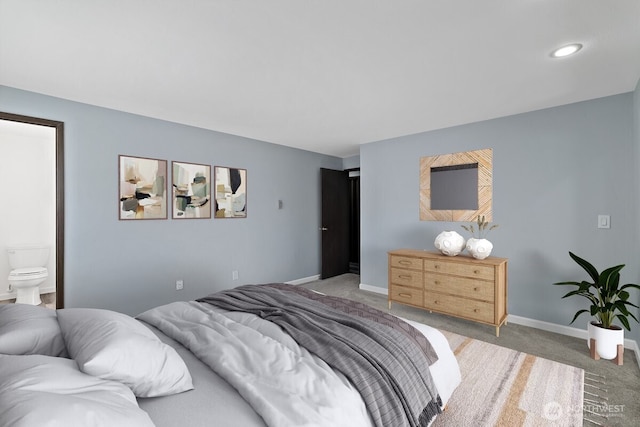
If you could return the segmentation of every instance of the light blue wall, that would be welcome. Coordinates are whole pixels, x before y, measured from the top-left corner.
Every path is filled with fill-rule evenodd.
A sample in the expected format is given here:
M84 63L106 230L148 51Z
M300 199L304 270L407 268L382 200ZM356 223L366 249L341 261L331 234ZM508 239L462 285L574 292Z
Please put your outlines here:
M634 168L635 174L631 175L635 185L635 206L636 218L634 230L634 236L635 246L632 251L635 256L633 262L639 265L640 261L640 79L637 84L633 95L634 101L633 103L634 107L633 113L634 121L634 137L635 159ZM632 326L632 333L634 333L636 342L640 345L640 326L636 326L634 330ZM633 282L640 285L640 271ZM633 302L640 307L640 295ZM637 310L637 318L640 319L640 310Z
M360 166L360 162L359 155L354 156L348 157L343 159L343 169L347 170L348 169L352 169L359 168Z
M623 281L639 283L640 225L640 81L635 92L551 109L363 145L359 157L340 159L216 132L151 119L0 86L0 111L65 121L65 155L66 241L65 264L66 305L109 308L132 314L169 301L192 299L236 284L292 280L319 274L319 168L361 167L362 238L361 283L386 288L387 270L386 250L403 247L431 249L436 235L447 228L463 232L459 223L418 221L418 166L420 157L483 148L494 148L494 220L501 226L490 234L495 255L509 258L509 313L564 325L584 303L578 299L561 300L564 289L551 286L552 282L579 278L581 271L573 266L566 251L572 250L601 268L624 262ZM117 158L119 154L246 168L248 172L248 219L239 220L177 220L129 222L117 221ZM611 230L596 228L597 214L611 214ZM173 289L177 278L185 280L185 289L179 293ZM640 326L635 325L629 337L640 341ZM239 281L231 281L232 269L241 272ZM278 198L285 202L282 211L277 209Z
M626 264L621 277L626 282L636 282L639 276L638 255L638 181L632 178L640 163L635 151L639 142L634 133L634 98L631 93L451 128L362 145L360 153L361 171L361 283L372 286L387 288L387 250L406 247L434 250L433 240L442 230L455 230L465 235L459 223L419 221L419 157L486 148L493 148L493 204L494 222L500 225L487 236L494 244L493 255L509 258L509 313L562 325L568 324L577 310L585 306L586 300L577 297L564 300L560 297L570 290L550 285L558 281L583 279L582 270L567 256L570 250L591 261L600 269L620 263ZM597 228L597 214L611 214L611 228L607 230ZM584 316L573 325L583 329L588 319ZM640 326L636 324L631 333L637 337Z
M320 167L342 169L342 159L87 105L0 86L0 111L62 121L65 125L65 306L70 307L100 307L135 314L153 306L176 300L193 299L221 289L243 284L293 280L320 274L320 245L318 229L320 221ZM243 168L247 169L248 219L118 221L118 154ZM176 279L184 279L185 289L179 292L174 289ZM232 281L232 270L239 270L239 281ZM278 209L277 200L283 200L283 210Z

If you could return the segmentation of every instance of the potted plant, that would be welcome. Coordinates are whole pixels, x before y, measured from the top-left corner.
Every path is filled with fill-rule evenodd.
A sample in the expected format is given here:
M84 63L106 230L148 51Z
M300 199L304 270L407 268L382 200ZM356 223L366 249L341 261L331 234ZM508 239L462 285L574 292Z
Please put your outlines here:
M481 216L478 216L476 222L468 225L463 225L461 227L472 234L472 238L468 239L466 245L467 250L475 259L483 259L489 256L493 247L492 243L485 238L488 232L498 227L497 223L490 226L488 221L485 220L485 215ZM477 227L477 238L476 235L476 225Z
M629 311L629 307L639 307L628 300L630 295L627 289L640 289L640 285L628 283L620 287L620 271L624 266L624 264L608 268L599 273L594 266L587 261L570 252L570 257L585 270L593 282L583 281L569 281L553 283L555 285L563 285L578 286L561 298L565 298L575 295L583 296L589 300L590 304L589 309L580 309L574 316L571 325L582 313L589 313L597 319L588 324L589 334L588 345L592 337L596 339L596 350L599 356L605 359L612 359L616 357L618 344L624 344L624 330L619 326L612 323L616 318L626 329L630 331L629 317L638 322L634 314Z

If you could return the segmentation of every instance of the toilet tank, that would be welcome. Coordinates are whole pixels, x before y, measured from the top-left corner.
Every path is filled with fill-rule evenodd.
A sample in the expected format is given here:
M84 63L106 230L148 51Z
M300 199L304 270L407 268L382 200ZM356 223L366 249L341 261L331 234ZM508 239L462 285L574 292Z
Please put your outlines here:
M32 245L28 246L12 246L7 248L9 263L11 269L34 267L46 267L48 262L49 254L49 247L44 245Z

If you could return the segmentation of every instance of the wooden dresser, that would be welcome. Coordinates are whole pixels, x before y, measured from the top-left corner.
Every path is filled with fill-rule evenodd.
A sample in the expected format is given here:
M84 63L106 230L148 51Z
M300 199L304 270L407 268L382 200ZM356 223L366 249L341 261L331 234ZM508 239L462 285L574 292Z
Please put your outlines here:
M498 337L500 325L506 324L507 316L507 259L492 257L480 260L464 255L451 257L435 252L407 249L401 249L388 252L388 291L389 309L393 301L449 315L495 326Z

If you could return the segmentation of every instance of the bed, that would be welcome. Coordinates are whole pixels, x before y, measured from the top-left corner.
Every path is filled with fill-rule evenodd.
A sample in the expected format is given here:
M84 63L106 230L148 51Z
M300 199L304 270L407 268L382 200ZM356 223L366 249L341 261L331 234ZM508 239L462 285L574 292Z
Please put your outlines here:
M10 304L0 306L0 420L3 426L195 426L330 426L429 425L447 403L461 379L458 364L444 336L434 328L393 316L353 301L322 295L296 285L247 285L209 295L196 301L176 302L154 308L134 318L108 310L81 308L53 310L34 306Z

